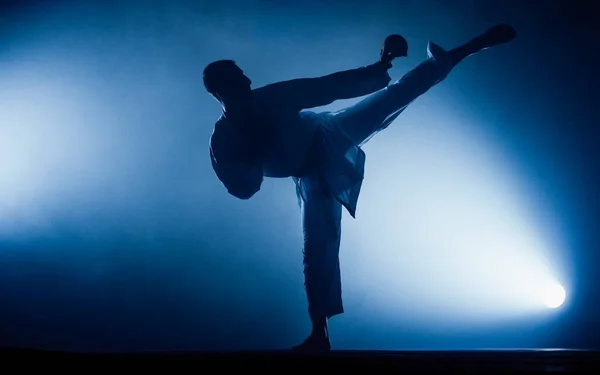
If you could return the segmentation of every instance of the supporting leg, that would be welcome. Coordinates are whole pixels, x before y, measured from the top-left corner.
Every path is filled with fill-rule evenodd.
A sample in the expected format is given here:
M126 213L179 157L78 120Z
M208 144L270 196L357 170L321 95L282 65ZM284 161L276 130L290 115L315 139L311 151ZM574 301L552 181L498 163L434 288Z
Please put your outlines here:
M341 224L342 206L336 199L327 193L317 173L300 179L300 187L305 198L302 202L302 223L304 235L304 266L305 284L309 308L309 313L313 326L312 333L304 343L293 349L299 350L314 350L321 351L330 349L327 327L327 318L343 313L339 256L341 233Z

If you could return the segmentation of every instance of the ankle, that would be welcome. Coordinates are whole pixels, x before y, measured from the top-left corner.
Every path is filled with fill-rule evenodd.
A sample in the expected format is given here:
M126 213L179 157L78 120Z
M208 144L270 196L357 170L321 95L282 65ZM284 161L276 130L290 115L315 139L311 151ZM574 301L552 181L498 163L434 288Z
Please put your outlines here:
M317 328L313 327L311 334L311 336L316 337L323 338L327 338L328 336L328 332L326 328L327 327L323 327Z
M320 319L314 319L312 323L313 323L312 331L311 336L328 338L327 320L326 318L322 318Z
M460 46L453 49L448 52L454 64L455 65L466 58L478 52L485 47L483 42L481 38L477 37L466 43Z

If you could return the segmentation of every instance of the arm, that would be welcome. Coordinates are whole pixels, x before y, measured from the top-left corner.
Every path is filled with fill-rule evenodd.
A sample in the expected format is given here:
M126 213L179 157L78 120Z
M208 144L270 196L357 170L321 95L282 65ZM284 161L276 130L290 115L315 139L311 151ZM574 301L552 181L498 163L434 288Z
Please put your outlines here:
M249 199L259 191L263 180L263 172L259 155L251 149L247 143L241 137L230 134L225 138L215 130L210 142L210 156L212 166L218 178L223 184L231 195L244 200Z
M337 100L355 98L373 93L387 86L391 79L386 71L391 67L390 63L378 62L368 66L335 73L321 77L298 79L276 83L266 86L262 89L269 92L275 100L281 100L299 110L327 105Z

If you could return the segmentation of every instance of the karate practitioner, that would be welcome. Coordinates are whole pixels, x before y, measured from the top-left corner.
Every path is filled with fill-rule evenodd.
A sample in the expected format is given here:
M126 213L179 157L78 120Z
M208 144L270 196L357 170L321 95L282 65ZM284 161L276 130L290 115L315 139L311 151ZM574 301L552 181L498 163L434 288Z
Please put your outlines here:
M515 38L516 32L510 25L499 24L463 45L448 51L429 41L427 48L428 58L391 85L388 71L394 58L407 56L408 46L404 38L398 35L391 35L386 38L378 61L370 65L315 78L295 79L252 89L251 81L233 60L220 60L209 64L204 71L203 78L206 89L222 106L222 113L216 123L210 141L210 157L215 173L230 194L240 199L249 199L259 191L264 177L279 178L293 177L301 209L301 219L304 238L303 248L305 284L309 315L312 322L312 332L304 342L292 349L298 350L327 351L331 348L326 320L343 312L339 258L342 206L354 218L364 173L365 154L360 147L376 134L390 125L409 104L445 78L460 61L487 48L508 42ZM337 100L360 97L371 94L358 103L340 111L316 113L305 109L327 105Z

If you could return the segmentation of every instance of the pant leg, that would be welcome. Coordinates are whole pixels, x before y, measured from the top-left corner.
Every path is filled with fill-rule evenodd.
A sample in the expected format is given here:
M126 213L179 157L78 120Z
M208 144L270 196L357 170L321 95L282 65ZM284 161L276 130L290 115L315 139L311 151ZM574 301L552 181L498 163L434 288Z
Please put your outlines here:
M407 107L413 101L445 78L454 66L446 51L440 50L436 56L429 58L407 73L399 80L385 88L371 95L354 105L339 111L335 114L341 129L358 145L362 145L383 129L387 128Z
M339 254L341 235L341 224L342 206L334 197L327 193L318 173L312 173L304 177L300 178L299 185L303 199L301 200L302 222L304 241L303 247L305 284L309 309L310 317L324 317L328 318L343 313Z

